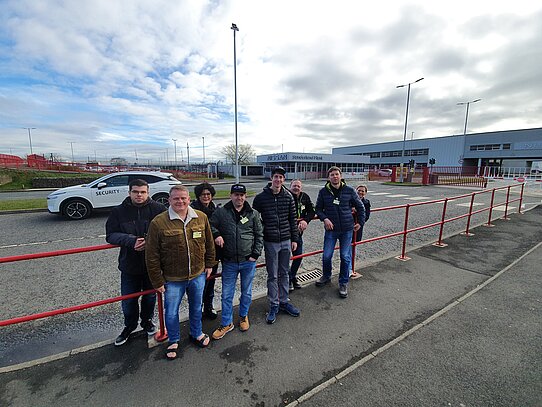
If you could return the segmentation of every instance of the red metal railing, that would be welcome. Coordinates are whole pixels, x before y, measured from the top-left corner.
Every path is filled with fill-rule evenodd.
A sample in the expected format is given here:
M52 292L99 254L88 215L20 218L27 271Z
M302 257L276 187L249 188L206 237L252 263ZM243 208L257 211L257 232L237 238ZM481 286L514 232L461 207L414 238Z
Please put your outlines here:
M509 203L519 202L517 213L521 213L521 206L523 198L524 184L516 184L453 197L410 204L371 209L371 213L405 208L404 222L402 230L387 234L366 239L356 242L356 231L353 235L352 248L352 271L355 267L355 246L402 235L401 255L395 258L405 261L409 259L406 255L407 234L433 227L440 226L438 240L435 245L441 247L447 246L442 243L444 224L467 217L465 235L469 236L471 216L488 210L489 214L486 226L492 226L492 212L495 207L505 205L504 219L508 220ZM0 321L0 327L11 325L100 306L147 294L156 293L156 289L107 299L55 310ZM409 218L411 208L424 205L436 204L443 203L443 207L440 221L416 227L409 228ZM4 263L87 252L119 247L109 244L48 252L5 257L0 258L0 263ZM468 213L463 214L446 219L448 202L466 198L470 196L470 204ZM159 332L155 336L155 340L162 341L168 338L165 327L162 295L158 293ZM491 193L490 206L473 211L474 203L476 196ZM506 189L506 201L499 203L495 203L495 192ZM323 250L318 250L291 257L292 260L311 256L323 253ZM510 189L521 187L519 198L510 200ZM262 267L266 265L262 263L255 267ZM221 276L218 274L209 278L216 278Z

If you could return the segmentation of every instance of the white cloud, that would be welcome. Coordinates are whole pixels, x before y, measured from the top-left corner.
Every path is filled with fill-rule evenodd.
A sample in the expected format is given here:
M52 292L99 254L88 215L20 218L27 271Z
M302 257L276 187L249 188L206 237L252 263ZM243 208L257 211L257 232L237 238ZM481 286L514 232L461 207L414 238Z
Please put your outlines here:
M0 107L0 151L10 148L22 156L28 150L21 126L37 127L35 139L44 152L64 153L69 144L54 142L68 134L82 156L91 155L96 149L116 155L129 154L137 147L139 157L160 158L171 148L171 137L196 145L205 137L207 156L219 157L220 147L233 142L233 21L240 28L236 35L239 123L240 142L253 144L259 153L287 150L329 152L330 147L396 139L402 137L406 91L395 87L423 76L425 80L412 86L409 131L415 131L416 138L448 135L462 131L464 112L456 102L482 98L472 109L469 122L470 131L487 131L540 126L542 86L540 64L542 36L541 7L532 2L494 3L490 8L482 2L385 1L369 3L347 0L332 3L320 0L278 1L273 2L132 0L79 2L14 0L4 1L0 17Z

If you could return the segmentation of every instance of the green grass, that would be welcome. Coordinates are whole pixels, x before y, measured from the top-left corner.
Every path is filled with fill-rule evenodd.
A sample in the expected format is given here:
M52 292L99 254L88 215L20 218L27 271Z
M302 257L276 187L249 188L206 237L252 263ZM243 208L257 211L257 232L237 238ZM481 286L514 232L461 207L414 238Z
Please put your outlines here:
M46 198L34 198L32 199L5 200L0 200L0 211L22 210L29 209L47 209L47 202Z
M0 190L15 190L32 188L33 186L32 182L34 178L78 178L82 177L92 179L97 179L104 174L78 173L68 173L43 171L25 170L0 169L0 176L10 177L12 181L8 183L0 185Z

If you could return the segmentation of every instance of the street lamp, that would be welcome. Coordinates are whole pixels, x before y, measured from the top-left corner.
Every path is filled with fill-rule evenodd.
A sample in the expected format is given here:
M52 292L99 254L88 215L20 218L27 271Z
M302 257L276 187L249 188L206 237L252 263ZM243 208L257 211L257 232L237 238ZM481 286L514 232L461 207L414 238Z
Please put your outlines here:
M466 113L464 127L464 133L462 134L466 135L467 129L468 116L469 112L469 107L471 103L475 103L479 101L481 101L481 99L477 99L475 100L474 100L466 102L460 102L456 104L459 105L466 105Z
M203 164L205 164L205 139L202 135L202 139L203 153Z
M75 161L74 159L73 144L74 142L68 142L71 146L72 163L72 166Z
M189 144L187 141L187 161L188 171L190 171L190 161L189 148Z
M177 152L176 145L177 139L172 139L172 140L174 143L174 154L175 166L177 166Z
M31 130L37 128L31 127L23 127L23 129L27 129L28 131L29 141L30 147L30 151L31 155L33 154L32 143L31 134Z
M233 42L234 48L233 46L234 54L234 105L235 127L235 143L236 175L236 183L239 183L239 165L238 146L237 113L237 96L236 73L236 32L240 30L233 22L231 28L233 31Z
M400 181L402 184L403 180L403 171L405 156L405 152L406 136L407 130L408 114L409 108L410 90L410 85L419 82L425 78L422 77L413 82L406 84L396 86L396 88L401 88L406 86L408 87L407 94L406 109L405 120L404 131L402 151L402 155L400 168L401 172L400 177Z

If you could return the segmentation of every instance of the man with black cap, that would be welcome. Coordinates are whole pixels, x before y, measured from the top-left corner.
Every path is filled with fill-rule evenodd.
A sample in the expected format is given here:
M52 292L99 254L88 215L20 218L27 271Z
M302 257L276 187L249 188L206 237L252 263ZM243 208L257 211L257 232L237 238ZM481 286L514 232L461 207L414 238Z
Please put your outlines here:
M285 178L285 169L279 166L272 169L271 181L253 201L253 206L261 215L264 228L264 246L267 272L268 276L267 280L268 298L270 307L267 317L267 324L274 324L278 311L282 311L297 318L301 312L289 302L288 294L289 290L289 264L291 253L297 249L298 231L294 198L283 186Z
M226 334L234 329L233 316L233 302L238 274L240 277L240 283L239 328L242 333L249 329L248 313L252 298L252 284L255 273L257 259L260 255L263 248L263 228L259 213L246 202L246 187L241 184L233 184L229 193L231 200L222 207L217 208L210 220L212 231L216 246L221 247L222 259L222 310L221 323L211 336L216 340L223 338Z

